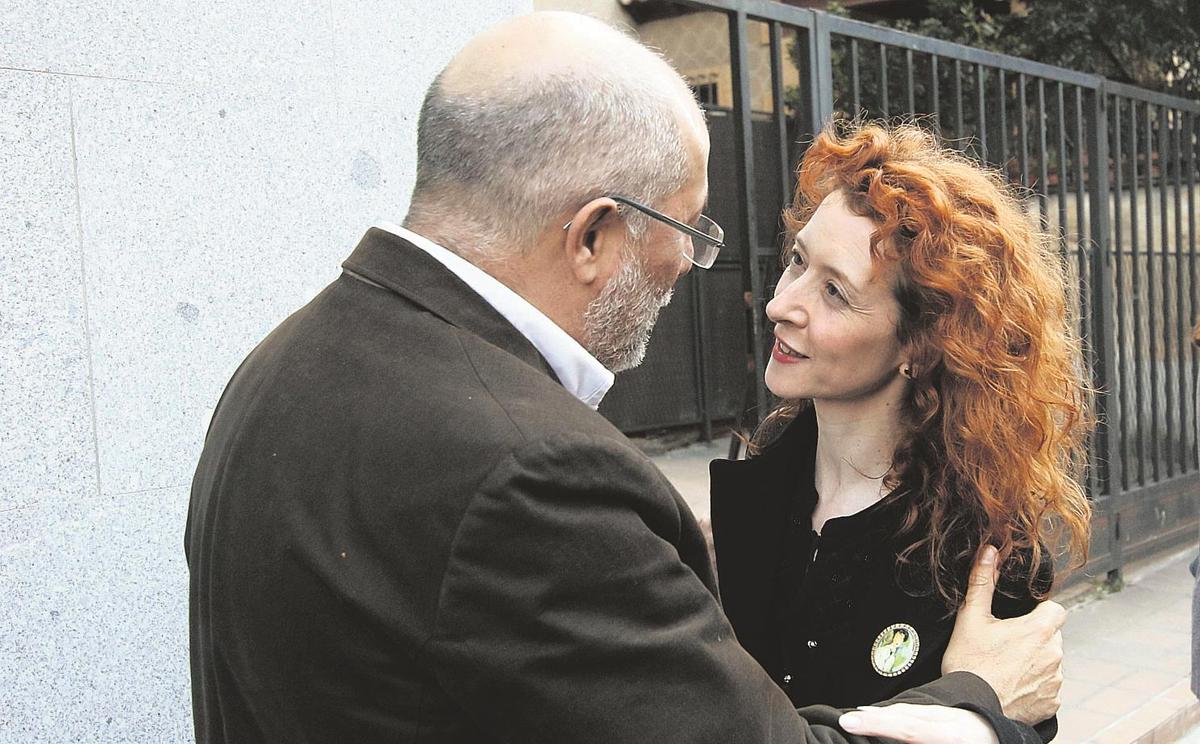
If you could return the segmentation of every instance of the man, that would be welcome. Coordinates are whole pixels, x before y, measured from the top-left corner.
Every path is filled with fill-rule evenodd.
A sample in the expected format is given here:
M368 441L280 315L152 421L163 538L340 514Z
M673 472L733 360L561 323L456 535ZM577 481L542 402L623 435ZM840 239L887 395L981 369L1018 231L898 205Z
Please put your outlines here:
M847 741L836 727L841 712L820 706L800 713L736 642L716 600L705 542L687 506L652 464L593 410L619 370L638 364L658 311L692 260L709 264L720 232L702 216L708 143L704 122L687 86L661 59L603 24L571 14L530 14L473 39L437 78L424 103L418 128L418 176L406 225L371 229L345 264L343 276L282 324L239 367L216 409L194 481L186 540L191 577L190 637L197 742L729 742ZM988 611L993 564L983 564L946 671L960 670L905 696L911 702L970 706L1011 738L1031 732L998 715L1038 721L1054 711L1061 621L1053 606L1020 622L991 620ZM985 718L969 711L916 704L854 713L842 725L910 740L995 741Z

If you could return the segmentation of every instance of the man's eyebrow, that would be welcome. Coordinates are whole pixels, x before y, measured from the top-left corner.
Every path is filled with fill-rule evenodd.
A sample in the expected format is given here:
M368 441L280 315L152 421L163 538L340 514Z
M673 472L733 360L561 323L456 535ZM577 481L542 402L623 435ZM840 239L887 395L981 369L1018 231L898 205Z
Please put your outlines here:
M861 289L836 267L826 264L825 268L828 272L841 280L851 290L857 293L861 293ZM810 254L809 248L798 232L794 239L796 245L806 256Z

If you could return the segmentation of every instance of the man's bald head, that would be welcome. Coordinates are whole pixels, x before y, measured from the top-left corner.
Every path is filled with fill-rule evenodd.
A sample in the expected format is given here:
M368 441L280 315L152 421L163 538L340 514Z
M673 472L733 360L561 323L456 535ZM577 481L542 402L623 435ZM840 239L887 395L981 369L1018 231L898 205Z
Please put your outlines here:
M691 93L673 68L655 53L619 31L593 18L568 12L538 12L505 21L473 38L451 61L440 76L443 91L448 95L509 95L514 82L522 81L531 83L551 77L569 77L584 79L607 67L633 74L639 79L660 88L663 95L689 97Z
M471 40L433 82L425 98L418 127L418 173L407 225L419 231L437 232L452 250L486 261L531 244L558 215L600 195L616 193L653 203L681 188L695 164L698 142L707 142L703 118L687 85L662 58L632 39L597 20L571 13L541 12L508 20ZM644 221L632 216L627 223L635 236L644 226Z

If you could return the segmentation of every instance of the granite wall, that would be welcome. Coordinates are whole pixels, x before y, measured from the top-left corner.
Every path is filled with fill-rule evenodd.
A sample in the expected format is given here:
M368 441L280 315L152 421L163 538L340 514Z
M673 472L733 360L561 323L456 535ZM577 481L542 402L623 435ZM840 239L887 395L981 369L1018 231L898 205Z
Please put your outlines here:
M467 38L502 18L532 9L532 0L279 0L224 2L213 0L74 2L63 0L14 0L0 10L0 742L191 742L186 620L187 578L182 546L189 483L210 411L234 367L267 331L337 275L338 265L372 220L402 218L413 179L415 123L423 89Z

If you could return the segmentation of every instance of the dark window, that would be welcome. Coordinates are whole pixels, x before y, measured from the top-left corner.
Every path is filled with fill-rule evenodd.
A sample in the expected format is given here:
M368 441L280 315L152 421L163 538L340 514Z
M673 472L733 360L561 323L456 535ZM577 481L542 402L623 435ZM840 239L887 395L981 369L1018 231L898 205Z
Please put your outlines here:
M698 84L694 86L698 100L702 104L717 105L718 101L718 90L716 82Z

